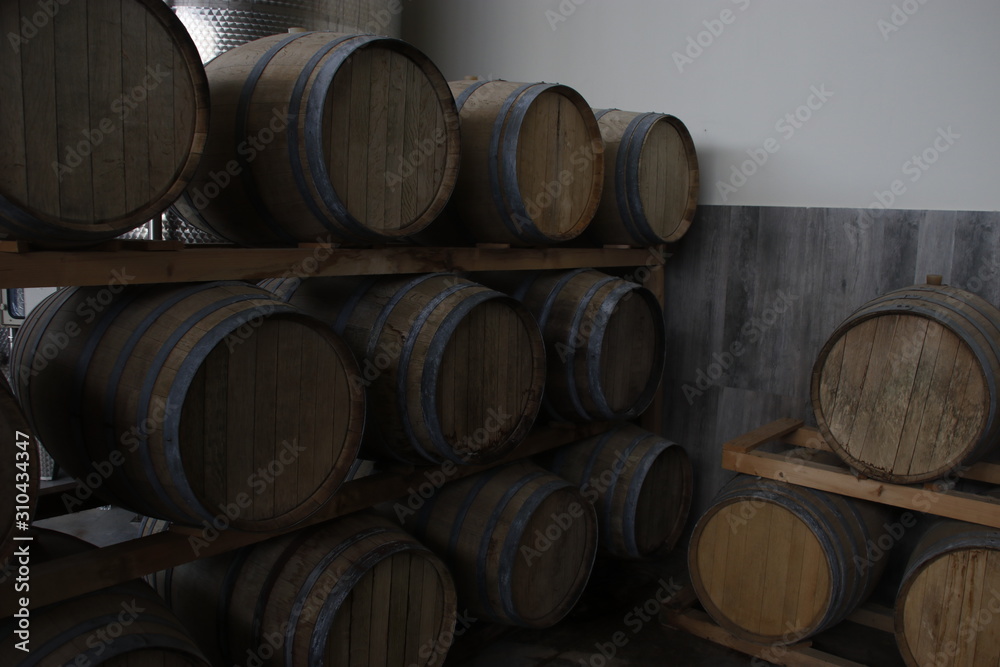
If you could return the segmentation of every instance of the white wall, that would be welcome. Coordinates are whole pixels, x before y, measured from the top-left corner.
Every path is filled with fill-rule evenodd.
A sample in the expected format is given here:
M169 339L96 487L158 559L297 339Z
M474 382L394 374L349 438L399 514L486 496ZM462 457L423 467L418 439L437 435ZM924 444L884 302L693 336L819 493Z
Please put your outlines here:
M674 113L688 125L698 148L702 171L702 203L781 206L866 207L876 201L875 190L889 192L897 180L890 208L1000 211L1000 0L617 0L419 0L406 5L403 36L429 54L451 80L473 74L519 81L557 81L577 88L593 106ZM777 150L739 187L722 194L719 185L771 137ZM808 120L797 129L779 121L808 101L813 86L833 93L825 103L812 99L818 110L799 109ZM674 53L683 53L698 35L707 46L691 62L676 64ZM932 149L939 129L958 134L941 154ZM908 160L930 148L927 156L938 160L925 171ZM718 37L708 33L704 22L717 20L724 10L729 24L714 23ZM890 32L894 8L899 29Z

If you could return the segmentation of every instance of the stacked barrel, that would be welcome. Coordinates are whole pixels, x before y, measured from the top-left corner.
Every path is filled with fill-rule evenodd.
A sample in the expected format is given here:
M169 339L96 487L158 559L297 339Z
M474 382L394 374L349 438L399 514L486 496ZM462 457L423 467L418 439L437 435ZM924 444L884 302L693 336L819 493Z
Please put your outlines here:
M450 646L458 603L491 622L538 628L558 623L580 599L598 555L629 560L659 558L676 545L691 499L691 467L682 447L628 423L653 406L665 358L664 314L656 293L628 277L584 269L502 274L449 273L132 285L126 269L107 286L60 288L29 313L11 351L11 392L0 386L0 436L30 460L38 437L62 468L104 500L148 517L145 532L213 526L269 536L255 546L160 573L152 581L186 626L183 632L162 601L143 593L154 613L137 621L115 664L258 660L263 664L435 664ZM663 114L594 110L578 91L562 84L446 80L424 53L388 33L393 13L366 1L307 16L284 2L280 29L259 35L261 21L229 39L208 39L200 32L239 4L143 0L95 0L65 4L0 62L6 91L0 98L0 139L13 156L0 167L0 235L43 247L83 246L118 237L166 211L211 238L246 247L426 245L489 247L575 245L650 247L679 240L691 223L698 190L697 157L681 121ZM373 463L382 466L482 466L484 471L441 486L416 512L390 512L413 536L383 516L361 513L310 526L348 480ZM88 602L75 600L45 610L52 631L45 660L69 662L94 619L84 618ZM532 462L516 449L539 421L604 424L594 436ZM30 522L37 490L33 467L3 471L18 484L5 500ZM38 538L51 558L64 559L86 548L52 533ZM104 617L132 585L98 593L92 613ZM26 3L0 7L0 25L15 37ZM17 522L1 527L0 562L10 555ZM23 458L11 450L3 465Z
M968 516L969 523L910 512L895 519L887 507L779 482L740 477L725 487L694 530L688 559L692 578L701 603L720 626L739 638L764 645L800 642L842 620L871 594L894 548L900 572L886 572L884 588L895 593L895 634L904 661L913 667L994 663L998 648L994 618L1000 611L1000 597L996 594L1000 573L1000 536L986 516ZM935 489L973 483L959 481L965 471L995 450L1000 442L996 381L1000 374L1000 309L975 294L941 284L940 276L929 276L927 283L891 291L861 306L844 320L822 347L812 371L812 404L819 430L831 453L810 453L809 458L819 463L852 468L858 477L888 484L932 484ZM933 501L914 505L933 514ZM992 509L994 499L982 499Z

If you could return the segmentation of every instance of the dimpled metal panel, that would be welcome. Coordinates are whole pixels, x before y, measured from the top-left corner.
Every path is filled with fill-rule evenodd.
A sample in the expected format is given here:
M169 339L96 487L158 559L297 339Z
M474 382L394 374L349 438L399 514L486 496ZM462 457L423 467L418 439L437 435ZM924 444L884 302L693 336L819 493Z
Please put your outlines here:
M189 31L205 62L234 47L256 39L287 31L290 27L353 33L372 33L398 37L400 33L400 17L397 10L403 5L386 0L213 0L165 0Z

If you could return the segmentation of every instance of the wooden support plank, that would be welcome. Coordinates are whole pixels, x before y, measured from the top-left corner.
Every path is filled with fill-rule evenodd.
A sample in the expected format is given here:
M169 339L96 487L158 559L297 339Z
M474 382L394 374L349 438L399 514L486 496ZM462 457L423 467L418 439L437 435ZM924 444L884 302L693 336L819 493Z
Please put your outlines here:
M789 445L821 451L832 451L817 429L809 427L803 427L781 438L781 441ZM1000 464L984 462L980 462L963 471L959 472L958 476L964 479L989 483L995 485L1000 485Z
M44 251L19 254L0 254L0 288L105 285L117 274L126 274L131 283L166 283L220 280L255 280L292 275L328 276L377 275L447 271L483 271L559 269L645 265L649 262L662 263L663 258L646 249L614 251L594 248L541 248L519 249L398 247L375 249L350 249L191 247L179 252L153 253L124 250L118 252L96 251Z
M207 538L198 527L173 526L169 531L124 542L70 557L32 565L31 609L36 609L44 605L128 581L162 570L268 539L282 533L247 533L225 530L213 540ZM291 532L403 497L407 489L425 482L432 468L403 468L373 475L345 483L331 501L305 522L284 532ZM528 436L522 444L505 458L490 465L461 467L447 466L452 474L443 473L448 481L460 479L497 466L602 433L612 426L606 423L591 423L568 429L540 429ZM0 619L16 613L16 596L4 594L0 596ZM3 585L12 586L12 580Z
M883 631L891 634L895 634L895 625L893 609L883 606L870 603L864 606L859 608L849 616L847 620L862 625Z
M870 501L996 528L1000 528L1000 499L953 491L939 491L918 486L904 486L858 478L845 467L832 466L799 459L791 460L782 454L760 452L744 453L732 450L724 450L722 464L725 469Z
M688 610L680 613L667 610L662 613L661 622L665 625L712 642L778 665L789 667L866 667L864 665L814 649L808 641L789 646L763 646L736 638L714 623L708 615L698 610Z
M727 442L723 445L723 452L747 453L751 452L764 444L781 438L797 430L804 425L802 421L789 418L783 418L742 435Z
M640 416L640 422L643 428L658 435L664 435L665 388L662 376L650 407ZM651 291L659 304L666 318L665 291L665 280L664 271L662 266L653 266L650 270L650 276L645 282L645 287ZM659 249L660 256L665 256L662 245ZM627 249L627 245L621 249Z
M8 240L0 241L0 252L13 253L23 253L28 252L30 248L28 243L26 241Z

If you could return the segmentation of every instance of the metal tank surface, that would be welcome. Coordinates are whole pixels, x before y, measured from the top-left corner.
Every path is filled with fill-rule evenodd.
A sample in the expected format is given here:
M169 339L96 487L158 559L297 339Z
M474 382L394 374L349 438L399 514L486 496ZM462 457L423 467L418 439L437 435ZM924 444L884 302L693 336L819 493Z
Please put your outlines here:
M286 32L291 27L340 32L367 33L399 37L401 33L401 8L405 5L402 0L165 0L187 28L200 52L203 62L207 62L222 53L247 42L274 34Z

